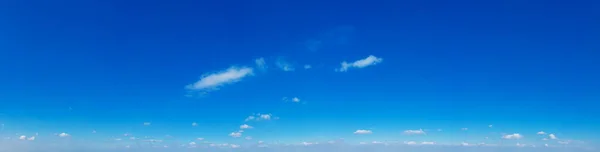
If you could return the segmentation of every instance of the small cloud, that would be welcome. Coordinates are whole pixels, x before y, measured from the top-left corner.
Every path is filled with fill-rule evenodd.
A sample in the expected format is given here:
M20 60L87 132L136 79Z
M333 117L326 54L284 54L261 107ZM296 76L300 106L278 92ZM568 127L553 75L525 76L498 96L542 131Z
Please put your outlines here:
M462 142L461 145L464 146L469 146L471 144L464 142Z
M197 140L201 140L200 141L204 140L204 138L197 138Z
M404 143L408 145L415 145L418 144L414 141L405 141Z
M276 62L276 66L282 70L287 72L294 71L295 69L293 65L285 60L283 57L279 57Z
M492 128L494 126L490 124L490 125L487 126L490 128Z
M278 117L273 117L273 115L271 114L255 114L257 115L252 115L246 118L245 121L261 121L265 120L263 121L274 119L278 119Z
M62 137L69 137L70 135L66 133L62 132L64 133L61 133L57 136Z
M192 125L194 127L198 126L198 123L194 122L190 125Z
M355 134L372 134L372 131L370 130L358 130L353 133Z
M27 138L27 140L32 141L36 139L36 137L34 136L30 136L32 137Z
M117 141L121 141L123 139L119 138L114 139Z
M240 126L240 129L249 129L253 128L253 127L246 124L244 124Z
M195 142L191 142L187 144L191 145L193 145L191 146L198 144Z
M293 100L291 101L296 102L300 102L300 99L296 97L295 97L291 99Z
M517 133L513 134L504 135L502 138L505 139L519 139L523 138L523 136Z
M301 143L306 146L313 145L315 143L306 142Z
M27 137L23 135L18 138L21 140L26 140L27 138Z
M257 143L259 144L263 144L265 142L263 141L258 141Z
M379 58L372 55L370 55L366 58L362 59L349 63L345 61L341 63L341 67L338 69L335 70L341 72L346 72L348 69L353 68L363 68L368 66L375 65L382 62L384 60L381 58Z
M311 69L313 67L310 65L306 64L305 66L304 64L304 69Z
M433 145L436 143L434 142L423 142L420 144L425 145Z
M229 84L235 83L241 81L244 77L248 76L253 75L253 69L248 67L231 67L227 69L219 72L208 74L204 76L198 81L192 84L186 86L186 89L194 91L206 91L215 90L224 85Z
M250 136L245 137L246 140L252 140L252 137Z
M241 146L239 145L233 144L229 145L232 147L230 148L239 148Z
M423 132L423 129L418 129L420 130L406 130L405 129L404 134L410 135L417 134L426 134L424 130Z
M467 131L469 129L467 128L461 128L462 131Z
M143 125L146 126L150 126L152 124L149 122L144 122Z
M242 133L238 132L233 132L228 135L235 138L238 138L242 136Z
M260 57L262 58L255 59L255 63L257 68L260 69L264 70L265 68L266 70L267 66L264 58Z
M543 131L541 131L536 133L539 135L543 135L547 134Z
M516 146L519 147L525 147L526 145L525 144L517 143L516 142Z
M553 134L549 134L549 138L554 140L559 139Z

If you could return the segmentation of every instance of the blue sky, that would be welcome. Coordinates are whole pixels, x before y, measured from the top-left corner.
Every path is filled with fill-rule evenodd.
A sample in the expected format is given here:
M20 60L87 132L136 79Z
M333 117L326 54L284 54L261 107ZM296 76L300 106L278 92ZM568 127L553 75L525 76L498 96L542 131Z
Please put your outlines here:
M390 150L412 146L452 146L459 149L466 144L485 149L502 149L518 147L542 147L592 149L597 146L600 124L596 112L600 98L600 52L600 14L597 1L465 1L352 1L224 1L216 2L180 1L9 1L0 2L0 123L1 151L33 151L42 149L129 150L177 148L227 148L261 151L292 151L298 148L313 148L325 151L329 148L349 148L360 145Z

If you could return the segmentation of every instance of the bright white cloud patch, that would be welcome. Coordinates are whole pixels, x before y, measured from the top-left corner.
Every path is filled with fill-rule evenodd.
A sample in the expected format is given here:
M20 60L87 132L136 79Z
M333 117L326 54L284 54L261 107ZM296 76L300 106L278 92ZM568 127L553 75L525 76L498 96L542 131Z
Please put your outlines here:
M238 138L242 136L242 133L238 132L233 132L228 135L235 138Z
M433 145L436 143L434 142L423 142L420 144L425 145Z
M420 130L406 130L402 133L409 135L418 134L426 134L424 130L423 132L423 129L418 129Z
M27 138L27 140L32 141L36 139L36 137L34 136L30 136L32 137Z
M372 134L372 131L370 130L358 130L353 133L355 134Z
M519 139L523 138L523 136L517 133L513 134L504 135L502 138L505 139Z
M418 144L414 141L405 141L404 143L408 145L415 145Z
M363 68L368 66L375 65L382 62L384 60L381 58L379 58L372 55L367 56L369 57L359 60L355 61L351 63L349 63L345 61L341 63L341 67L335 70L341 72L346 72L348 69L353 68Z
M300 102L300 99L296 97L294 97L293 99L292 97L292 102Z
M547 134L543 131L541 131L536 134L540 135L544 135Z
M18 138L21 140L26 140L27 137L23 135Z
M265 69L267 68L266 63L264 58L259 58L255 60L256 67L260 69Z
M549 134L549 138L554 140L559 139L555 136L557 135L551 134Z
M64 132L57 135L60 137L69 137L70 135L66 133L65 134Z
M240 126L240 129L249 129L253 128L253 127L246 124L244 124Z
M243 78L247 76L249 76L253 74L253 69L248 67L231 67L227 69L216 73L208 74L204 76L198 81L192 84L186 86L187 89L192 90L212 90L217 89L222 86L228 84L234 83L239 81Z

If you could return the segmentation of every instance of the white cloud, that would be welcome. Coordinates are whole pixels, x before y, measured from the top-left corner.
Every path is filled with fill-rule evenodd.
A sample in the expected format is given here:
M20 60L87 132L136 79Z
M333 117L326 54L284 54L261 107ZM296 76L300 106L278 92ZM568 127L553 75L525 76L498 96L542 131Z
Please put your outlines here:
M293 71L295 70L294 66L290 63L284 60L285 59L281 57L277 59L276 63L275 63L277 67L284 71L289 72L289 71Z
M549 134L549 138L554 140L559 139L553 134Z
M222 86L226 84L231 84L236 82L241 81L241 79L247 76L253 75L253 69L248 67L231 67L227 69L226 70L210 74L208 74L204 76L198 81L192 84L186 86L187 89L192 90L203 90L207 91L217 89Z
M355 134L372 134L372 131L370 130L358 130L353 133Z
M463 142L460 144L463 146L469 146L469 143Z
M253 127L246 124L244 124L240 126L240 129L249 129L253 128Z
M536 134L540 135L544 135L547 134L543 131L541 131Z
M291 99L293 100L291 101L295 102L299 102L301 100L299 98L295 97Z
M238 132L233 132L228 135L235 138L238 138L242 136L242 133Z
M32 137L27 138L27 140L32 141L36 139L36 137L34 136L30 136Z
M191 125L195 127L196 126L197 126L199 125L195 122L194 121Z
M302 144L306 146L313 145L315 143L306 142L302 142Z
M415 145L418 144L414 141L405 141L404 143L408 145Z
M229 145L232 147L230 148L239 148L241 146L239 145L233 144Z
M26 140L27 137L23 135L18 138L21 140Z
M266 64L265 59L261 57L261 58L256 59L255 62L256 66L260 69L265 69L267 68Z
M423 132L423 129L418 129L420 130L406 130L405 129L404 134L410 135L417 134L426 134L424 130Z
M433 145L436 143L434 142L423 142L420 144L425 145Z
M255 114L257 115L252 115L246 118L245 121L253 121L251 120L258 121L269 120L274 119L278 119L278 117L273 117L273 115L271 114Z
M313 67L310 65L306 64L305 66L304 64L304 69L311 69Z
M523 136L517 133L513 133L515 134L511 134L505 135L501 138L506 139L519 139L523 138Z
M193 145L191 146L198 144L195 142L190 142L189 145Z
M372 55L370 55L366 58L355 61L351 63L348 63L345 61L341 63L341 67L338 69L335 70L341 72L346 72L348 69L353 68L363 68L368 66L375 65L382 62L383 60L382 58L378 58Z
M64 133L61 133L57 136L62 137L66 137L71 136L69 134L62 132Z

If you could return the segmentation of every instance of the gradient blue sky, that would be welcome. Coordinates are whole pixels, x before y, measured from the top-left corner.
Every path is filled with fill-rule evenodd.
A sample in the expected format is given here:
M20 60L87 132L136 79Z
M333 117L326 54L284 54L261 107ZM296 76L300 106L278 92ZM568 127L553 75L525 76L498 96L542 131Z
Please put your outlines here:
M132 145L125 132L139 138L163 140L162 145L186 144L200 137L206 141L250 146L258 141L298 144L304 142L321 143L342 138L348 143L380 141L384 142L429 141L441 144L482 143L513 145L519 143L537 145L549 144L559 146L576 141L587 147L594 147L598 141L600 121L597 115L600 98L600 2L588 0L563 1L515 0L497 2L487 1L328 1L307 0L301 1L168 1L93 1L89 0L29 1L8 0L0 3L0 123L4 124L0 133L3 143L22 142L19 136L36 137L37 144L56 142L58 133L68 133L70 142L115 146ZM271 114L271 120L245 121L246 117L258 114ZM352 63L370 57L371 62L366 61L342 71L342 62ZM239 131L242 124L251 125L238 139L227 135ZM424 129L427 135L406 135L403 131ZM501 140L503 136L517 133L523 137L516 140ZM355 135L356 130L370 130L371 134ZM553 133L559 139L543 140ZM199 87L187 87L197 82L205 83ZM264 60L264 67L255 63L259 58ZM543 130L546 135L536 135ZM300 102L291 101L295 96Z

